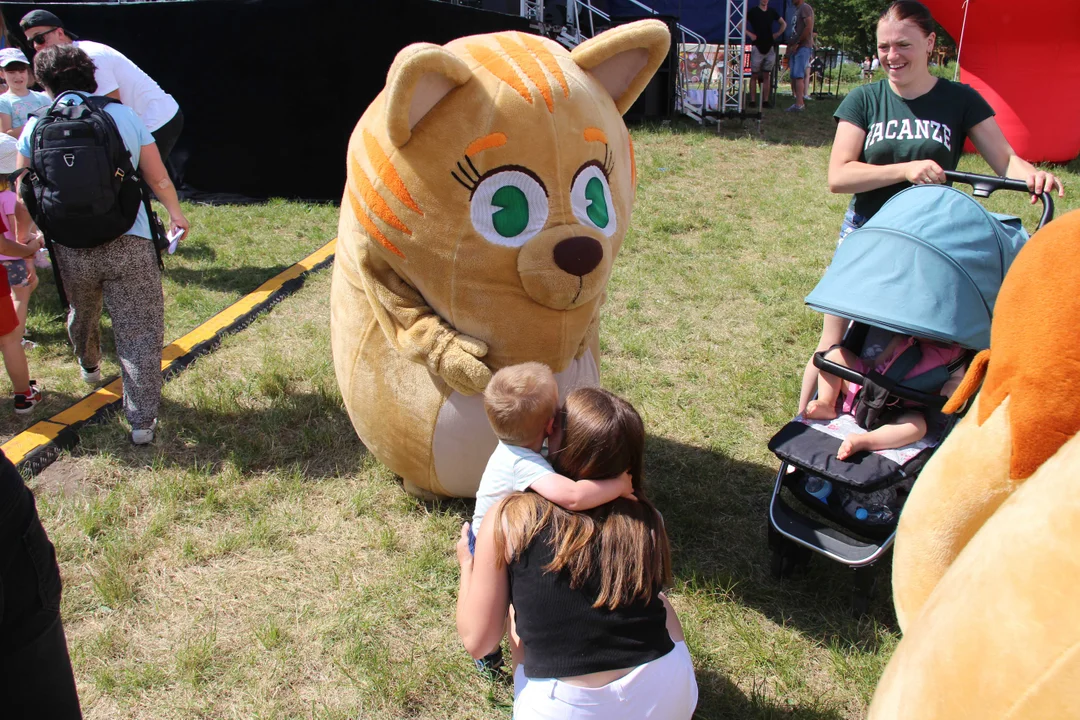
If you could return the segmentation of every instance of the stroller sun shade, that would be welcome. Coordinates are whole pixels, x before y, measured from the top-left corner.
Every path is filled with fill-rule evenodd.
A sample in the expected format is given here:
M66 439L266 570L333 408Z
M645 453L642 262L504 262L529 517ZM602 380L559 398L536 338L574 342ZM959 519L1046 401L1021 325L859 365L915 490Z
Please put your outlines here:
M1018 218L989 213L975 198L945 185L924 185L907 188L888 201L865 225L847 235L820 282L805 300L815 310L866 323L899 333L948 342L977 350L988 348L993 307L1005 273L1028 237Z

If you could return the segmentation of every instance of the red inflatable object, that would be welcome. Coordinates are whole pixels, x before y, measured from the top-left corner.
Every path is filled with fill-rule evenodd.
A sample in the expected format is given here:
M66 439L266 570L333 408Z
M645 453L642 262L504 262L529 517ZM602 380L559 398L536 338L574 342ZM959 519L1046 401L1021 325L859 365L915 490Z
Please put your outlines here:
M1080 27L1076 20L1076 3L1069 0L1048 0L1037 4L1014 0L970 0L960 59L960 80L977 89L996 111L998 123L1017 154L1028 161L1068 162L1080 155ZM938 22L959 42L964 18L963 0L924 0Z

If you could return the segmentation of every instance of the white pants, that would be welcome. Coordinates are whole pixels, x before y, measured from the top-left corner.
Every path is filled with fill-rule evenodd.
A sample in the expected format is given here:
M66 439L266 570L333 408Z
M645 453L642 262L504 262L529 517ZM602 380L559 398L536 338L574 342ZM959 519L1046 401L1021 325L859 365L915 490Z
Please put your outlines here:
M586 688L568 684L555 679L531 679L526 677L522 666L517 667L514 678L515 696L513 719L519 720L690 720L697 703L698 691L691 658L685 642L676 642L673 650L666 655L636 668L624 677L600 688Z

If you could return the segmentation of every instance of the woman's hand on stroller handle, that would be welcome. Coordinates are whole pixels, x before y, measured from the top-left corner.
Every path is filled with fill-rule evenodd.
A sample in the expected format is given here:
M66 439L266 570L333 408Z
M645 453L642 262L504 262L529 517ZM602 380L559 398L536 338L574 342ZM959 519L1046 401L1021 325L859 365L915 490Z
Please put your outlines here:
M917 160L906 163L905 172L905 176L908 181L914 185L927 184L943 184L946 180L946 174L942 167L936 162L932 160Z
M1032 193L1031 204L1035 204L1044 193L1052 196L1055 186L1057 187L1059 199L1064 197L1064 189L1062 181L1051 173L1043 170L1039 170L1029 174L1026 181L1027 188Z

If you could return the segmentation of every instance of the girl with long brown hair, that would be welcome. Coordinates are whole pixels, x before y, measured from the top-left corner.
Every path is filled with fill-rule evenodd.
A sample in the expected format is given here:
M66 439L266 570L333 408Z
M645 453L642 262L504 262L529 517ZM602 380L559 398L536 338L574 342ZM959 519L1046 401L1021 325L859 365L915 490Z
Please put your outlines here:
M517 493L504 499L481 527L474 556L468 550L468 524L464 524L457 550L462 573L457 608L457 626L464 645L474 657L485 654L501 637L508 608L513 604L516 633L525 657L516 653L514 717L518 720L546 718L690 719L698 697L692 664L678 619L661 590L671 577L670 549L662 519L646 495L643 480L644 428L640 417L630 404L605 390L589 388L573 391L566 400L561 431L552 438L550 455L556 470L569 478L612 477L627 470L632 477L635 499L622 498L585 512L570 512L533 493Z

